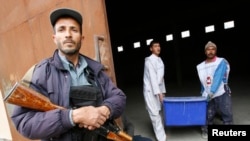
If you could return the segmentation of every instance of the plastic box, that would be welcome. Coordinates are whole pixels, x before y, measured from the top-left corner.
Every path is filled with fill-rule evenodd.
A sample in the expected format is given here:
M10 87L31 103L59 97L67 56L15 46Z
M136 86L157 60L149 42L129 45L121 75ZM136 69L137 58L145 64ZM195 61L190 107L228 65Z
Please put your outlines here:
M200 97L165 97L164 99L163 108L164 120L165 126L188 126L205 125L206 123L207 100L205 97L198 96Z

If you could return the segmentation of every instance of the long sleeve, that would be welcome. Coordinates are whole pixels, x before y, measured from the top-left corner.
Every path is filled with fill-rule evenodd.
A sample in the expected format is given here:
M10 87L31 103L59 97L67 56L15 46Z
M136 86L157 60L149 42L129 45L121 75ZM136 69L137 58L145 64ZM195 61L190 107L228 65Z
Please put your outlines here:
M223 81L224 78L227 74L227 65L223 59L221 62L222 63L220 63L215 71L213 79L213 82L211 88L211 92L214 93L216 92L220 85Z

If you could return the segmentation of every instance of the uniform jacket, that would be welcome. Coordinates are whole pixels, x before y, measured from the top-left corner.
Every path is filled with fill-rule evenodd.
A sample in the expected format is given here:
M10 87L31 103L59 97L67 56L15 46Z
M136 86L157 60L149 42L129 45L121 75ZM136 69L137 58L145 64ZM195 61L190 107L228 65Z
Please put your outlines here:
M144 98L146 103L146 107L150 114L157 115L161 109L161 102L160 102L158 94L166 93L165 83L164 78L164 65L160 57L157 56L153 54L148 57L145 58L144 70L143 83L143 88Z
M45 112L41 112L17 106L15 108L13 112L11 117L18 131L23 135L28 138L33 139L42 139L43 141L48 140L52 137L56 137L61 141L70 141L70 134L67 132L74 126L70 123L69 114L69 95L71 79L69 72L66 70L64 68L58 54L58 49L54 53L53 57L44 60L37 64L34 70L30 83L30 87L39 92L43 94L51 100L51 102L60 106L67 108L67 110L61 110L57 109ZM120 116L125 109L126 101L126 97L124 93L114 85L109 77L102 70L103 66L99 63L83 55L87 62L89 67L93 70L95 79L102 91L104 100L102 105L106 105L110 108L111 112L111 118L116 118Z

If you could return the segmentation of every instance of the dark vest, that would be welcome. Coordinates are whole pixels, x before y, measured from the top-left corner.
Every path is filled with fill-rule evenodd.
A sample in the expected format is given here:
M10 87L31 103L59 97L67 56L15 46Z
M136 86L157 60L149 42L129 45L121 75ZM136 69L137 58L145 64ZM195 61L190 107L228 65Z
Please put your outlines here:
M103 98L102 93L100 89L97 85L98 85L94 79L93 74L89 71L88 70L85 74L88 81L92 85L85 85L75 86L71 86L70 93L70 105L73 109L78 108L85 106L94 106L96 107L101 105L103 101ZM107 140L106 138L101 136L97 134L97 131L90 131L87 129L83 128L79 128L77 124L75 127L71 129L72 141L103 141Z

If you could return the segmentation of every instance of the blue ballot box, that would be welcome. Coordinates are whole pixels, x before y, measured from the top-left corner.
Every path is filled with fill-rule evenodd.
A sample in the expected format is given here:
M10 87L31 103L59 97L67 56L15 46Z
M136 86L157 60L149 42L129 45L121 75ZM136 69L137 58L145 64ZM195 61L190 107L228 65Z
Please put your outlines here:
M165 126L192 126L205 125L206 123L207 100L205 97L197 96L193 96L189 97L166 97L164 98L163 107L164 120Z

